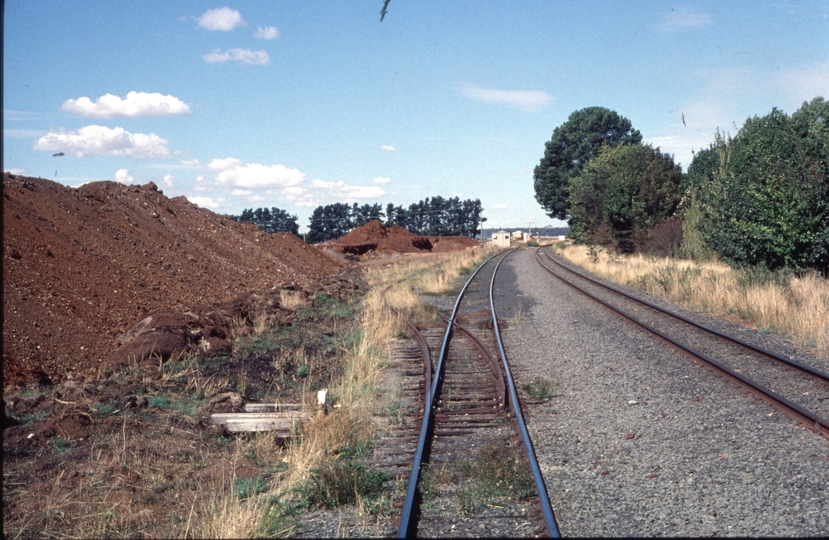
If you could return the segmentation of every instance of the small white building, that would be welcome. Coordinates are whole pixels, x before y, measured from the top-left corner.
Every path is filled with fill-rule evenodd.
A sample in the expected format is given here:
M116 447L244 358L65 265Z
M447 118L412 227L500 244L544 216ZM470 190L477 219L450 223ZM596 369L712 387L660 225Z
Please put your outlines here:
M505 231L500 231L492 233L492 245L495 247L504 247L509 248L511 244L510 239L510 233Z

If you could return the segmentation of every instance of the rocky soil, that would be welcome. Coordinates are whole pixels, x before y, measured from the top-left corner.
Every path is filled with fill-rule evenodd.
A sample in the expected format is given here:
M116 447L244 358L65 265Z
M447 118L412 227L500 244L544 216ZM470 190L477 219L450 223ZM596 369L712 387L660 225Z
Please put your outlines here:
M229 346L229 322L234 317L243 322L258 311L279 318L277 290L284 288L315 289L338 286L329 279L344 269L344 263L288 234L266 234L253 225L242 224L188 202L184 197L168 198L153 184L127 186L113 182L93 182L74 189L43 179L3 175L3 371L5 388L35 381L58 383L69 378L93 377L117 364L146 355L147 340L158 342L157 353L169 354L169 348L195 346L221 353ZM126 342L132 342L132 349L115 354ZM142 344L134 341L143 335L151 334Z

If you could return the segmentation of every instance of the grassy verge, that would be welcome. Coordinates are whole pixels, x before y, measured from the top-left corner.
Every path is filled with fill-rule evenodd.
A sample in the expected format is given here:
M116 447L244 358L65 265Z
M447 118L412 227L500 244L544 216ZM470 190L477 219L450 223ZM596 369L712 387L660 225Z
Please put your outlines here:
M732 315L749 322L762 331L782 334L803 348L812 349L821 356L829 357L829 282L813 274L798 276L785 273L732 268L722 263L712 262L702 264L686 260L638 256L621 257L593 247L572 245L561 242L554 245L556 251L568 260L606 279L633 287L653 295L666 298L690 309L720 315Z

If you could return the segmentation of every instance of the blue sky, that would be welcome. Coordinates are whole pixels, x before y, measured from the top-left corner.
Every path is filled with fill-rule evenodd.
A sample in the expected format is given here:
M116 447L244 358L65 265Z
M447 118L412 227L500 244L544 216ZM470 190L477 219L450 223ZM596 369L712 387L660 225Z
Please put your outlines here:
M709 145L717 129L734 134L746 119L777 107L790 113L815 96L829 97L829 0L677 3L667 1L607 2L391 0L384 22L379 22L383 0L346 1L166 2L5 0L3 86L3 169L21 174L42 177L73 186L96 180L157 184L169 197L181 195L214 212L238 214L242 209L277 206L297 215L303 231L315 206L337 202L410 204L429 196L480 198L490 227L561 225L547 217L534 199L532 172L553 132L574 110L599 105L628 117L644 137L687 167L694 151Z

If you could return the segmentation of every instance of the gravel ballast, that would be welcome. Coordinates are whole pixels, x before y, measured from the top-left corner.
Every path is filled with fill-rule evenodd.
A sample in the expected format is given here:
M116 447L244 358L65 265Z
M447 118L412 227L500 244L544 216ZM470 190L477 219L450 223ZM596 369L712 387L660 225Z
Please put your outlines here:
M825 536L829 531L829 442L761 401L552 277L536 262L533 250L521 250L509 256L499 272L496 305L506 327L502 334L517 386L545 379L559 386L558 396L545 403L525 405L524 412L562 536Z

